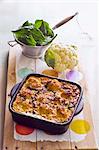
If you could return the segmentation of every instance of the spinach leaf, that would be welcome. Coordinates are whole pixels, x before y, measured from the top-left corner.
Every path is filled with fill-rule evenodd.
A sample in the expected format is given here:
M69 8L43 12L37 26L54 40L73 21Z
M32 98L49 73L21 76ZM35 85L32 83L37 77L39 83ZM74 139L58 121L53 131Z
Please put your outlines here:
M45 38L42 32L38 29L34 27L34 28L31 29L30 32L33 37L37 43L37 45L42 45L42 44L45 40Z
M27 20L25 23L23 23L22 27L26 26L30 26L34 24L28 22Z
M50 43L56 38L57 34L55 36L51 38L50 36L49 38L49 36L45 38L45 40L42 44L42 45L46 45Z
M31 23L27 21L24 23L23 24L21 27L14 31L12 31L14 34L16 39L22 42L27 45L34 46L46 45L52 42L53 40L57 35L54 36L54 33L51 28L50 28L48 23L42 20L37 20L36 19L35 24Z
M34 25L38 30L40 28L42 24L42 20L36 20Z
M34 39L30 34L30 29L26 30L26 28L21 28L15 31L11 31L15 34L17 40L18 40L24 43L25 44L29 45L34 46L36 45L36 41Z
M36 42L32 36L33 35L30 35L26 37L26 41L28 45L32 46L36 46Z
M50 28L48 23L42 20L36 20L34 25L35 25L36 28L40 29L45 36L49 36L53 37L54 35L54 33L51 28Z
M15 35L17 39L18 39L24 36L25 35L29 35L30 30L29 32L29 30L25 30L24 28L20 28L20 29L13 31L12 31Z

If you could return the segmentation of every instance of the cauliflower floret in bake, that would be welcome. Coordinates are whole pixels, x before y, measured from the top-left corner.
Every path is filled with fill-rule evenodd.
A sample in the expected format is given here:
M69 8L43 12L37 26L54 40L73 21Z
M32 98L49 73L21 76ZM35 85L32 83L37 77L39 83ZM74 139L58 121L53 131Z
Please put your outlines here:
M57 81L59 80L54 79L49 83L48 84L47 89L51 91L56 91L61 89L61 82Z
M67 108L60 106L57 111L57 118L56 116L57 120L57 121L62 122L66 121L67 120L71 117L72 113L72 111Z
M31 104L29 99L27 99L24 101L20 98L22 97L17 96L17 97L13 104L13 109L17 112L33 112L33 111L32 102Z
M27 89L29 88L23 87L21 88L23 89L21 89L19 94L21 94L19 95L25 98L29 98L34 97L37 92L38 91Z
M51 79L46 77L41 77L40 80L41 78L41 83L45 85L49 82L51 81Z
M42 86L40 79L36 77L29 77L29 78L26 83L26 86L31 89L42 89L43 84Z

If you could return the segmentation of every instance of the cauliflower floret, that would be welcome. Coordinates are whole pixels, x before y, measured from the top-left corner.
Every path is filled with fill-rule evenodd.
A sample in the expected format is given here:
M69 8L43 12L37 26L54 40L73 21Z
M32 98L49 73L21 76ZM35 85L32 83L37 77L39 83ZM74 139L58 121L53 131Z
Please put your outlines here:
M54 69L59 72L65 71L67 69L73 69L76 65L77 67L78 62L77 47L72 45L68 45L64 47L61 45L56 44L52 44L48 49L45 54L45 60L48 66L52 67Z

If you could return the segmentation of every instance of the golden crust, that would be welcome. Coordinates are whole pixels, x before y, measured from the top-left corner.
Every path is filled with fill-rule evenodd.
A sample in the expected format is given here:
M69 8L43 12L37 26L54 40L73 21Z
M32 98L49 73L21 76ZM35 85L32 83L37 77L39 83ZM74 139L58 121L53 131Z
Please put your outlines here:
M69 83L63 82L58 81L57 79L53 79L46 77L37 77L31 76L33 77L29 77L26 81L17 95L15 100L13 103L13 109L18 112L23 113L29 113L38 115L48 120L54 121L57 122L63 122L68 120L71 116L74 110L75 104L77 103L80 93L80 92L79 88L75 85Z
M60 90L62 85L61 82L57 81L59 80L53 79L48 85L47 89L53 91L55 91Z

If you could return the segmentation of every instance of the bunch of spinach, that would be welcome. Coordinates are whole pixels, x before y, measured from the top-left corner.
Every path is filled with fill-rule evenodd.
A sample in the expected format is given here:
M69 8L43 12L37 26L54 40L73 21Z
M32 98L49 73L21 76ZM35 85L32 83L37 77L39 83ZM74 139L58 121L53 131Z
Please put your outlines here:
M21 27L14 31L12 31L14 34L16 39L25 44L31 46L37 46L46 45L52 42L53 40L57 35L54 35L54 33L52 29L50 28L48 23L42 20L36 20L34 24L27 21L26 21Z

